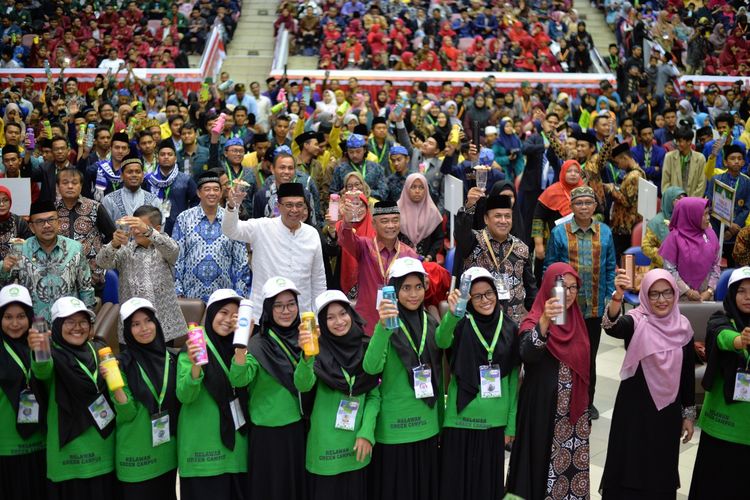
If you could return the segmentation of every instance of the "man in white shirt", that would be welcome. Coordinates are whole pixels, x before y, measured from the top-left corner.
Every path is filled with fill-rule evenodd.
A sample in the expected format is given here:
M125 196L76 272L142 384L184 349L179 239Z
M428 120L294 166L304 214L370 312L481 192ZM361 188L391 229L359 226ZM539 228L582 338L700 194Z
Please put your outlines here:
M222 230L225 235L232 239L249 243L253 246L252 271L252 287L253 319L257 324L262 310L262 286L270 277L281 276L291 279L296 283L300 291L299 302L300 311L313 311L313 299L326 290L326 282L320 236L316 229L303 223L305 213L305 194L303 186L298 183L285 183L278 186L278 196L280 217L252 219L240 222L237 209L247 194L236 185L230 192L222 224Z
M108 53L108 57L102 60L99 65L99 69L111 70L113 73L118 71L121 65L124 66L124 60L118 57L118 52L116 48L111 48Z
M263 133L267 133L270 129L270 124L269 119L271 112L272 103L270 98L260 93L260 85L258 81L250 83L250 89L252 94L255 99L257 105L256 126L260 126Z

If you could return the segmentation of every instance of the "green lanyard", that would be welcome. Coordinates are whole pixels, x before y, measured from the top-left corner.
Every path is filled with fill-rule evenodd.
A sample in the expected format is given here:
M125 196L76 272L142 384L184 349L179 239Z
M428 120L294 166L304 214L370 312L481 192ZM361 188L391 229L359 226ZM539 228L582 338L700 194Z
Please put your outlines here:
M356 380L356 376L350 376L346 370L342 367L341 370L347 383L349 387L349 397L352 397L352 394L353 386Z
M546 132L541 132L541 134L540 134L542 137L544 142L544 146L547 147L550 145L550 142L545 133Z
M222 369L229 379L229 371L226 365L213 344L208 336L205 336L206 343L216 359Z
M644 148L644 160L645 168L649 170L651 163L651 158L653 150L653 148L652 148L647 151Z
M292 353L288 349L285 345L272 330L269 329L269 334L272 338L281 348L287 356L291 362L294 367L296 368L298 364L298 359L294 357Z
M367 178L366 177L366 159L362 164L361 169L352 163L352 168L353 166L354 171L359 172L362 176L363 179Z
M487 343L482 335L479 330L472 315L467 313L467 315L475 334L487 352L488 356L488 364L492 364L491 363L493 356L499 337L500 332L502 328L504 316L503 312L501 310L499 320L495 330L494 336L491 345L488 346Z
M24 375L26 382L26 387L29 388L30 378L30 374L21 360L12 348L8 347L8 346L3 339L3 346L8 353L11 357L16 363L19 367Z
M137 363L141 376L158 404L158 412L161 413L161 407L165 397L167 389L169 372L168 373L169 360L169 356L167 353L165 356L164 372L162 388L158 396L157 395L155 388L149 377L139 363Z
M683 174L690 163L691 159L691 154L685 155L687 156L680 155L681 167Z
M378 163L382 165L383 159L385 155L387 148L387 143L385 143L382 149L378 154L378 148L374 138L370 138L370 145L374 153L377 155L378 159Z
M399 318L400 327L406 337L412 348L417 355L421 364L421 359L420 359L425 347L427 335L427 317L426 312L423 311L423 329L420 344L419 350L418 351L410 335L403 322Z
M259 176L261 183L259 184L264 185L265 181L265 179L260 168L260 165L258 165L257 170L258 178Z
M76 361L82 370L92 381L98 390L98 360L94 349L90 342L86 342L91 351L95 361L97 367L93 373L88 369L84 363L82 363L76 356Z
M241 172L236 178L233 174L233 170L231 166L225 160L225 169L230 182L230 185L235 179L239 181L243 179L245 173L244 168L241 167Z

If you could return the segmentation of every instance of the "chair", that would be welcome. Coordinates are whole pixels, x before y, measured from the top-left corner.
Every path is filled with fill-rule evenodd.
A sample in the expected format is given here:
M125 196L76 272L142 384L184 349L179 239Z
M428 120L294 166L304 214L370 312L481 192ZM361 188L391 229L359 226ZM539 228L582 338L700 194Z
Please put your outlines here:
M205 311L205 304L202 300L198 299L178 298L178 304L187 323L191 323L202 324Z
M632 255L634 256L634 266L650 266L651 262L649 258L644 255L640 246L632 246L626 250L623 254ZM629 305L636 307L640 304L638 292L632 291L626 291L624 295L624 302Z
M639 222L633 227L633 232L631 236L631 247L640 247L642 241L643 235L643 222Z
M105 280L104 289L102 295L102 301L105 303L109 302L115 304L119 303L119 276L116 270L107 270L105 274Z
M108 346L112 349L113 354L119 354L118 326L119 322L119 312L120 308L119 304L105 303L101 310L105 310L105 306L109 305L105 312L97 317L94 327L95 336L100 338L105 341Z
M724 270L721 275L716 287L715 296L715 300L718 302L722 302L726 296L728 289L728 282L731 274L734 270L733 268L729 268Z

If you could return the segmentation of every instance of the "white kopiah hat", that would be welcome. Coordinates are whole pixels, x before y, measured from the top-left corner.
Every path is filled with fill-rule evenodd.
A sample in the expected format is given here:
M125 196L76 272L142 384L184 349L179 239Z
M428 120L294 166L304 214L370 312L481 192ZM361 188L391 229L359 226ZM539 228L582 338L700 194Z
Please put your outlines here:
M295 284L289 279L280 276L276 276L268 279L264 285L262 291L262 295L264 300L275 296L284 291L290 291L299 296L300 293Z
M348 304L352 304L347 297L342 291L338 290L327 290L319 295L315 300L315 310L319 313L322 309L328 305L333 302L343 302Z
M494 283L494 278L488 270L482 267L475 266L468 269L462 274L462 279L464 275L469 275L472 283L476 280L481 278L485 278Z
M14 284L4 286L0 292L0 307L1 307L14 302L18 302L33 308L33 304L28 289L20 285Z
M156 310L152 303L149 300L136 297L133 297L121 305L120 310L120 317L123 322L131 316L137 311L141 309L147 309L155 313L156 313Z
M741 281L746 279L750 279L750 267L746 266L734 270L731 274L728 282L728 286L731 286L733 283Z
M66 297L62 297L56 301L54 303L51 309L51 319L54 321L59 318L67 318L79 312L84 312L88 314L92 322L95 320L95 313L89 310L83 302L77 298L68 296Z
M213 303L229 299L233 299L238 303L242 300L242 296L238 295L236 291L231 289L217 289L210 295L207 303L207 307L210 307Z
M392 266L389 273L388 279L400 277L413 273L420 273L427 276L427 274L420 260L409 257L403 257L396 260L395 261Z

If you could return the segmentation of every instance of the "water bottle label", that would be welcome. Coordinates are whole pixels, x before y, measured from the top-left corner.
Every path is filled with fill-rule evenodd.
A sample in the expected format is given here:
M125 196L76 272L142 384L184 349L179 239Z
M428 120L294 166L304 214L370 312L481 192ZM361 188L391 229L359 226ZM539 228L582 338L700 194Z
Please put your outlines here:
M17 423L24 424L39 423L39 406L35 394L29 390L23 390L20 394L17 418Z
M246 422L239 398L236 398L230 402L230 408L235 428L235 431L238 430L244 426Z
M170 431L170 421L168 412L161 412L151 416L152 443L152 447L156 447L169 442L171 438Z
M335 428L350 431L354 431L358 411L360 404L357 399L345 399L347 398L341 400L336 415Z
M244 328L249 326L249 318L245 317L241 317L238 321L238 326Z
M89 404L88 409L99 429L102 430L108 426L114 419L115 415L109 403L101 393L98 398L90 405Z
M434 393L431 378L431 369L421 366L419 367L413 368L414 390L416 399L430 398L434 397Z
M501 383L501 373L499 365L495 364L490 365L483 365L479 367L480 383L480 398L499 398L502 396Z

